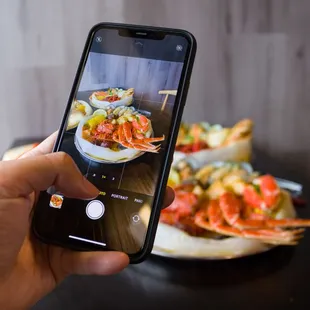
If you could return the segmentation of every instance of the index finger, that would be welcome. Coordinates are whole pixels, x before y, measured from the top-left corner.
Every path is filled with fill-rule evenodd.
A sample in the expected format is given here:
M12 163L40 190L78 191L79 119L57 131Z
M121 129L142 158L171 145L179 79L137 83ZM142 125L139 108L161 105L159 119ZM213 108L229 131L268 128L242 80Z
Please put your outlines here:
M31 157L15 161L1 162L0 165L0 173L1 177L0 182L0 198L9 198L26 197L35 191L41 191L46 190L50 187L53 186L60 191L66 196L72 198L88 199L97 197L99 193L98 189L88 181L84 177L79 170L70 156L62 152L60 152L51 154Z

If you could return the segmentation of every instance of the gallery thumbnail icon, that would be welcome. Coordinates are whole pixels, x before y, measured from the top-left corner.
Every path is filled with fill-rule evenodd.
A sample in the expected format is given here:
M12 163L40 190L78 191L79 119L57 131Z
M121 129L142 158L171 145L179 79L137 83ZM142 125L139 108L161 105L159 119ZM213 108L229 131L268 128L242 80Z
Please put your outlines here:
M58 194L55 194L51 196L50 203L50 207L60 209L62 206L64 198L63 196Z

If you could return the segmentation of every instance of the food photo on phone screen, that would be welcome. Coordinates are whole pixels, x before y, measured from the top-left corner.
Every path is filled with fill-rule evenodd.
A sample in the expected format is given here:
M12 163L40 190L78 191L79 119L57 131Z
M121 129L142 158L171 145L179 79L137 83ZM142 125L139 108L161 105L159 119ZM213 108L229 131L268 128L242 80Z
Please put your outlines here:
M77 93L73 102L67 124L67 129L60 149L71 154L81 170L86 175L88 179L100 186L102 179L107 180L112 187L146 195L153 195L157 179L157 173L161 160L156 157L161 157L169 130L174 102L183 66L182 62L100 53L91 51L89 55Z

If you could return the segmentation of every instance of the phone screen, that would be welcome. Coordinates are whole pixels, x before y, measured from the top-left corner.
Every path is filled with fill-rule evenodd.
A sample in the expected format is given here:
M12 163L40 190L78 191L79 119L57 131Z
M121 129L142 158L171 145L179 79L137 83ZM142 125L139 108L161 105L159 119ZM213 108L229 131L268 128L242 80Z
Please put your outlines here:
M162 34L154 39L124 35L116 29L100 29L94 34L82 72L76 87L70 110L66 118L65 128L57 150L64 151L72 157L84 176L100 190L100 195L92 201L86 201L67 198L52 188L42 193L36 213L36 228L46 237L53 238L63 243L80 244L93 244L105 249L123 251L130 254L139 253L144 243L155 192L165 159L165 153L175 108L177 95L189 44L187 38L180 35Z

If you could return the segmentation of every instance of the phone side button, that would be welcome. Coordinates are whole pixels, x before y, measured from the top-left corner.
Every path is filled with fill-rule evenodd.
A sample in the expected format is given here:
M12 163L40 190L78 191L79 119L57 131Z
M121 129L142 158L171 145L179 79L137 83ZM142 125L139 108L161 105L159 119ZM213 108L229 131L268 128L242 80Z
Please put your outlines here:
M105 206L104 205L101 201L97 200L92 200L94 201L89 202L87 206L86 207L86 214L90 219L95 220L99 219L100 218L104 215L105 210Z
M190 82L190 80L186 87L184 93L184 99L183 106L185 106L186 105L187 97L190 87L191 83Z

